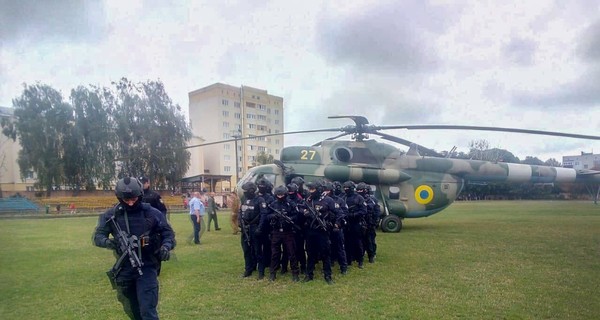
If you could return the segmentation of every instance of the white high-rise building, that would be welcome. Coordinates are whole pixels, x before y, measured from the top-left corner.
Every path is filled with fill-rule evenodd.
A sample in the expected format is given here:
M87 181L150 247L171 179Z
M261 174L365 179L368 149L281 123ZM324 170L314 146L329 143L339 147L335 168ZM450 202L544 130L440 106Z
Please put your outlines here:
M203 147L204 167L204 174L215 176L230 176L233 186L237 182L236 178L241 178L247 169L257 165L257 157L262 151L267 155L272 155L274 159L278 159L284 144L284 135L278 135L253 138L251 137L283 132L283 98L271 95L265 90L245 86L237 87L220 83L216 83L209 86L193 91L189 93L189 114L193 135L202 138L207 143L230 139L234 139L237 136L250 139L238 140L236 153L236 142L215 144ZM190 168L189 173L195 168Z

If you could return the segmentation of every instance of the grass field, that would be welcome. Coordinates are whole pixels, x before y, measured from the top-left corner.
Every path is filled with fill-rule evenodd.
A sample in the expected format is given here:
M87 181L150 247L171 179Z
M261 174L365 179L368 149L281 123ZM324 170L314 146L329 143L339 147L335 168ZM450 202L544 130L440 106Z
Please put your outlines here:
M293 283L288 275L278 277L275 283L254 278L239 278L244 268L239 237L231 234L228 221L229 211L219 211L222 230L205 233L202 246L193 246L186 241L192 230L187 214L174 214L170 218L177 235L176 260L163 264L159 310L162 319L450 319L597 319L600 313L600 207L588 202L481 201L457 203L441 213L428 218L405 220L405 230L396 234L378 233L378 257L375 264L366 264L363 270L353 268L343 277L335 267L333 286L328 286L320 276L310 283ZM58 219L0 219L0 319L125 319L124 315L105 274L115 261L109 250L93 247L91 237L97 219L92 216Z

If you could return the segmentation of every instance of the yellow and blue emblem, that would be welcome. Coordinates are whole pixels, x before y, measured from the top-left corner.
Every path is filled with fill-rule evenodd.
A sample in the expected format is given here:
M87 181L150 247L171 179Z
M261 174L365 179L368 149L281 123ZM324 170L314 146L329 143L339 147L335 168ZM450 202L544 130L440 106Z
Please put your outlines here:
M415 189L415 198L418 203L424 205L429 203L432 201L434 194L433 190L430 186L426 185L421 185Z

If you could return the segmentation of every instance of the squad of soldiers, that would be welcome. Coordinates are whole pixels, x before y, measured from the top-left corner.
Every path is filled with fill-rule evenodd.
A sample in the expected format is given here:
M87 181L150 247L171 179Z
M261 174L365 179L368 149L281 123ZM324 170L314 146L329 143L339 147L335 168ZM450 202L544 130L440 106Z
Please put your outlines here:
M355 263L359 269L363 269L365 253L369 262L374 264L377 252L376 231L381 215L380 208L376 198L372 195L370 186L363 182L356 184L352 181L343 182L322 180L305 182L302 177L296 176L286 186L280 185L275 188L267 178L261 178L255 182L247 182L242 185L244 195L238 215L241 232L241 242L245 263L243 277L249 277L257 270L259 279L263 279L267 270L271 281L276 281L277 273L284 274L291 270L292 281L298 282L303 275L302 282L314 280L315 265L321 262L324 279L328 284L333 284L332 269L336 262L342 275L348 274L348 267Z

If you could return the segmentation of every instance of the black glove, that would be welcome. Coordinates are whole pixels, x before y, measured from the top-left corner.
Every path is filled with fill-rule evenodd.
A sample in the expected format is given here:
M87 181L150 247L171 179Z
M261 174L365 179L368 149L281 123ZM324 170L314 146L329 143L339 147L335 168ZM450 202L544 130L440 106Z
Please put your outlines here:
M170 259L170 251L167 247L163 245L160 249L159 252L159 257L161 261L166 261Z
M117 249L117 245L115 240L107 238L104 243L104 247L108 249L115 250Z

